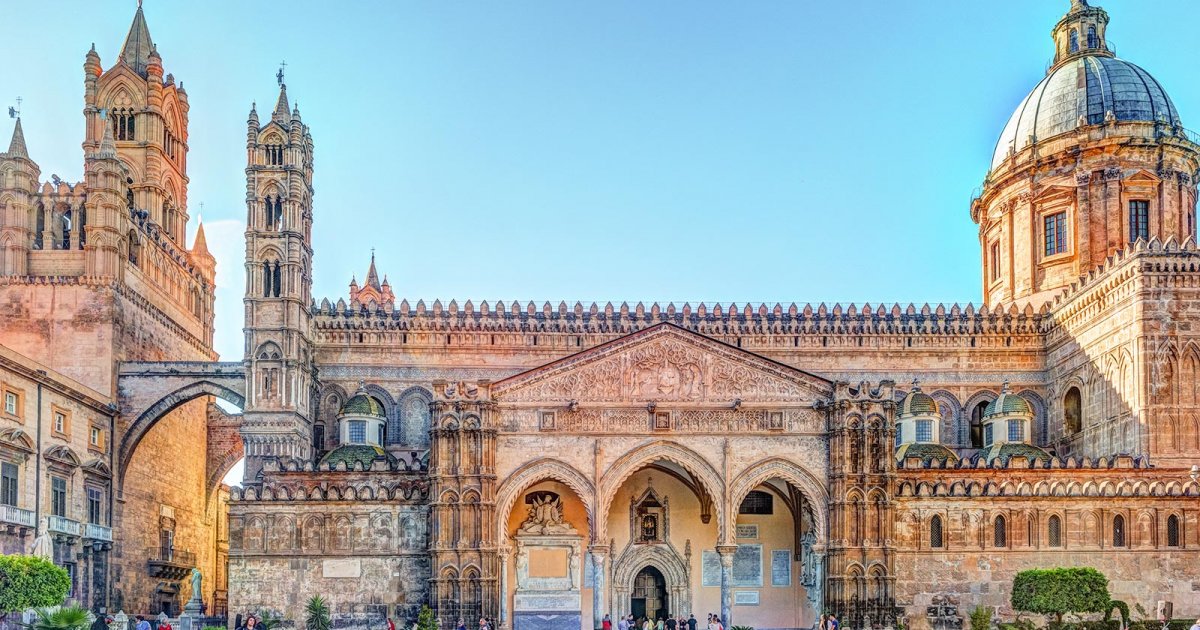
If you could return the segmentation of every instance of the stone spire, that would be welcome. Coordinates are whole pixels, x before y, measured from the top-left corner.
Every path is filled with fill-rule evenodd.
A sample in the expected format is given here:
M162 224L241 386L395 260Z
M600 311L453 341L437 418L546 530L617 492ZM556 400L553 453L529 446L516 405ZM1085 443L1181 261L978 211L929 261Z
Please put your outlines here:
M120 53L120 58L142 76L146 76L151 54L154 47L144 15L140 0L138 8Z
M370 287L378 291L382 290L376 268L374 251L372 251L369 269L366 280L365 286Z
M207 256L211 257L207 244L203 221L201 217L198 223L197 231L195 235L191 251L194 256Z
M6 154L8 158L22 158L29 159L29 158L20 118L16 118L13 134L8 151Z
M104 134L98 151L94 156L100 159L117 159L117 152L111 124L108 123L107 117L107 113L102 110L101 115L101 124L104 129Z
M276 106L272 115L272 120L281 124L285 124L289 122L291 117L286 90L286 84L280 83L280 92Z

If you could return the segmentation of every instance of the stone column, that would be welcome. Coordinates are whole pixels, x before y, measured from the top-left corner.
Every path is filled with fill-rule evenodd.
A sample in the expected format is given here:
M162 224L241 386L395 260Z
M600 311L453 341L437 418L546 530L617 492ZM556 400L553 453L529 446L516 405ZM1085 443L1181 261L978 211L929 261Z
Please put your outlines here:
M499 617L498 621L500 629L506 629L510 627L508 616L508 601L509 597L508 586L508 568L512 552L511 548L505 546L500 549L499 590Z
M737 549L737 545L717 545L716 550L719 555L721 566L721 615L723 623L726 628L732 627L733 623L732 616L732 570L734 555Z
M592 585L593 595L593 628L600 629L605 611L605 604L604 597L607 587L607 582L605 572L605 562L608 550L604 547L595 546L590 549L594 580Z

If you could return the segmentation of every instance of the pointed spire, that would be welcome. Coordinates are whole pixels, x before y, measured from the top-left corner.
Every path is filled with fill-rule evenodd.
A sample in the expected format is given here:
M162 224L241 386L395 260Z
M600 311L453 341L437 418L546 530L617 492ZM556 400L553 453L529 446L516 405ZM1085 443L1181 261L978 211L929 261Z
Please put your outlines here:
M371 257L371 261L365 285L373 288L377 290L381 290L381 287L375 264L375 257L374 250L372 250Z
M99 150L94 157L101 159L117 159L117 153L111 125L107 123L107 110L101 110L101 124L104 129L104 133Z
M8 151L6 155L11 158L19 157L27 159L29 158L20 118L16 118L13 134Z
M205 256L212 257L207 247L206 237L203 222L201 217L198 224L197 231L195 235L191 251L194 256Z
M146 76L151 53L154 49L154 45L150 35L140 1L138 8L122 48L120 58L141 75Z
M280 92L277 103L272 116L272 120L278 122L285 123L290 120L290 112L286 90L286 84L280 84Z

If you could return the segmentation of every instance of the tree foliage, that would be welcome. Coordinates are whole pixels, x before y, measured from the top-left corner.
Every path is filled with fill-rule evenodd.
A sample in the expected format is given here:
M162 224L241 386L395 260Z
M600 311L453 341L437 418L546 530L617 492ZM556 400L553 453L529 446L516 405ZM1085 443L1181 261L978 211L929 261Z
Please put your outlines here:
M971 630L987 630L990 626L993 614L993 609L989 607L977 606L969 613L970 625Z
M308 600L306 607L306 630L330 630L331 626L331 620L330 611L327 602L319 595L315 595Z
M67 571L42 558L29 556L6 555L0 557L0 613L19 612L34 608L58 606L64 602L70 589L70 579Z
M1122 626L1128 626L1130 621L1130 610L1128 606L1124 601L1118 600L1112 600L1106 607L1104 618L1104 621L1109 621L1112 616L1112 611L1115 609L1120 612Z
M423 605L419 613L417 623L417 630L438 630L438 624L432 609L427 605Z
M1015 610L1040 614L1053 614L1060 623L1063 615L1069 613L1101 613L1111 609L1107 578L1096 569L1084 567L1072 568L1036 569L1019 572L1014 579L1011 598L1011 604Z
M63 607L58 609L40 608L36 610L37 617L29 627L33 630L88 630L92 622L92 617L86 609L79 607Z

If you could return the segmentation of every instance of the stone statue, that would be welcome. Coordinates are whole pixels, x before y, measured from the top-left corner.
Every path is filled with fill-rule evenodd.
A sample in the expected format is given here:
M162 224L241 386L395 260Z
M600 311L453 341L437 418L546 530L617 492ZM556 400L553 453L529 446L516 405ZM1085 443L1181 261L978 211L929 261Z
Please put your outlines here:
M521 589L525 587L528 577L528 563L529 565L528 553L524 546L519 546L516 558L517 589Z
M573 547L570 552L569 561L569 565L571 585L572 590L579 590L580 568L580 555Z
M570 533L575 530L568 524L564 522L562 515L563 509L560 497L552 494L534 495L528 511L527 520L519 527L519 533L524 534L545 535Z
M812 586L816 580L815 570L816 566L814 555L812 548L816 538L814 533L810 530L802 535L802 560L801 583L805 586Z
M193 568L191 576L192 594L192 600L202 600L202 594L201 585L202 579L202 572L197 568Z

